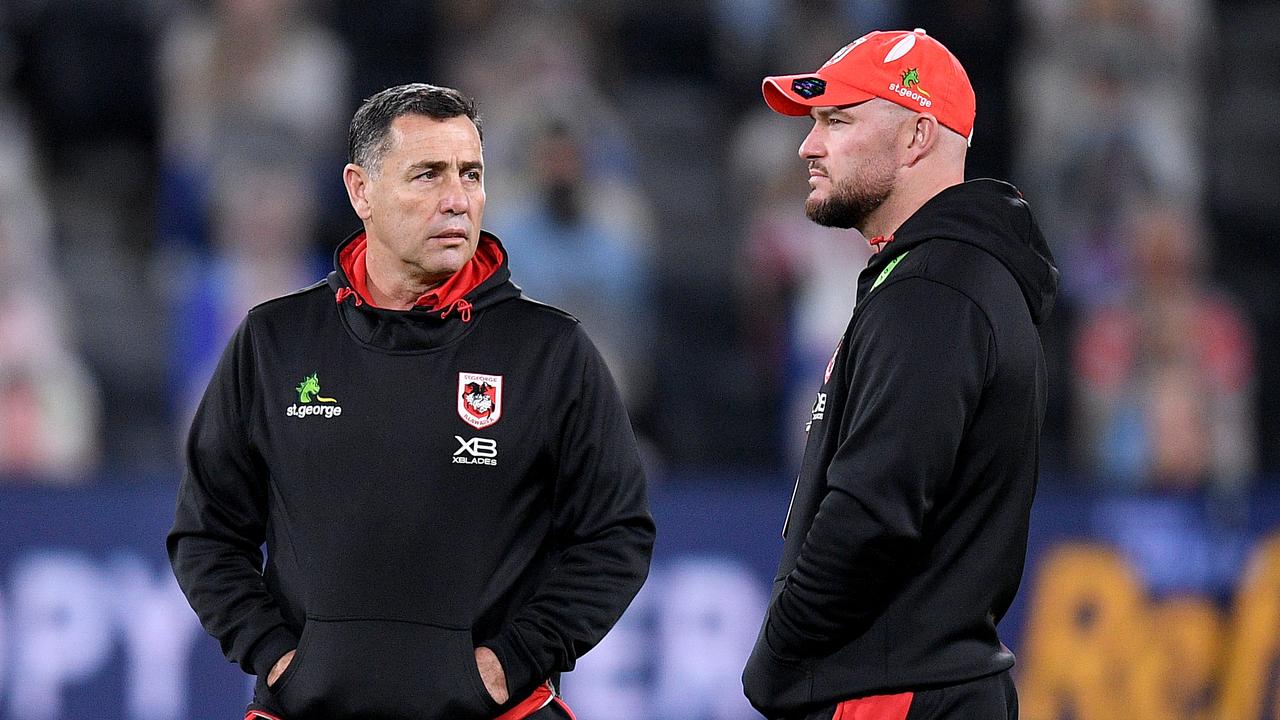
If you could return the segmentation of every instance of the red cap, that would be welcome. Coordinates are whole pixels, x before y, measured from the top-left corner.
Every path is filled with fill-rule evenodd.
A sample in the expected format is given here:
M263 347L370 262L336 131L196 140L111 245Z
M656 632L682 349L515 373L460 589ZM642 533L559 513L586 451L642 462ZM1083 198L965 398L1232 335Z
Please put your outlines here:
M957 58L939 42L918 28L913 31L873 31L842 48L815 73L765 77L762 87L765 101L774 112L794 116L807 115L814 106L846 106L879 97L917 112L930 112L944 126L971 140L976 109L976 98L966 73Z

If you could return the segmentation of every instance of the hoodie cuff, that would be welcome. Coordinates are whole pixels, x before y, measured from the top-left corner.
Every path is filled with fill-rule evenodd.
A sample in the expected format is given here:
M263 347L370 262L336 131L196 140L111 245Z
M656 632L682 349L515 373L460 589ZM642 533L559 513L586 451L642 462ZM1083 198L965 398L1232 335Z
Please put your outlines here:
M265 679L277 660L289 651L297 648L299 638L285 626L277 626L261 638L253 647L249 655L248 664L254 674Z
M494 652L502 666L506 678L508 690L513 698L522 695L547 679L547 672L539 668L518 632L513 626L509 626L497 636L480 644Z

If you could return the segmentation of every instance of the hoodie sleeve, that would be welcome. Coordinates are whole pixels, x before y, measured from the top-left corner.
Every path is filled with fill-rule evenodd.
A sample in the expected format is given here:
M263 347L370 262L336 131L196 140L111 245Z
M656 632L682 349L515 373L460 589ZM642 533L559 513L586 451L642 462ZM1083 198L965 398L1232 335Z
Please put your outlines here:
M942 483L950 477L964 430L975 409L995 357L988 318L973 301L953 288L920 277L907 277L882 287L854 326L844 367L850 390L841 422L840 444L827 470L827 491L801 547L797 561L768 612L764 636L773 653L786 657L811 656L863 632L883 607L920 550L926 521Z
M571 336L565 339L560 379L548 392L563 399L554 414L558 435L552 442L556 458L557 476L552 523L557 556L549 574L512 621L493 639L481 643L494 651L503 666L511 692L518 696L556 673L572 670L577 658L596 645L615 624L647 577L655 530L649 513L644 476L631 427L616 387L602 359L580 326L575 324Z
M247 319L239 328L222 357L193 420L186 448L186 470L179 489L174 523L167 539L168 554L179 584L207 632L219 640L225 656L251 674L265 675L280 656L297 646L297 641L264 583L262 550L267 520L267 472L250 441L246 418L253 398L253 359L252 336Z

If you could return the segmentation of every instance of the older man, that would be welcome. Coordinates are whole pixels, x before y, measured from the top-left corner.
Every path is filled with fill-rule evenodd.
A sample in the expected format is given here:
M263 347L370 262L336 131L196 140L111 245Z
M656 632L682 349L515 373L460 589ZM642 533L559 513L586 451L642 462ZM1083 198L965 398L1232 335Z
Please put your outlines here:
M890 720L1015 718L1016 694L1008 672L1014 658L998 639L996 625L1010 605L1020 581L1037 473L1039 431L1045 409L1045 367L1036 326L1050 310L1058 281L1052 258L1022 196L1011 185L991 180L964 181L964 161L975 118L975 96L961 64L943 45L919 30L870 33L840 50L815 73L765 78L765 102L778 113L811 117L815 126L799 148L810 174L806 214L818 224L859 230L878 251L858 278L857 304L818 389L808 426L808 441L784 532L782 557L769 610L743 678L746 695L766 716Z
M248 717L296 719L561 718L571 716L556 694L557 677L605 635L639 589L646 575L654 533L635 441L610 376L578 322L559 310L527 300L510 281L506 252L497 238L480 230L485 200L481 131L474 103L453 89L417 84L388 89L367 100L352 119L344 185L364 228L339 245L327 280L251 309L225 353L193 422L169 550L177 578L206 629L220 641L228 658L259 678Z

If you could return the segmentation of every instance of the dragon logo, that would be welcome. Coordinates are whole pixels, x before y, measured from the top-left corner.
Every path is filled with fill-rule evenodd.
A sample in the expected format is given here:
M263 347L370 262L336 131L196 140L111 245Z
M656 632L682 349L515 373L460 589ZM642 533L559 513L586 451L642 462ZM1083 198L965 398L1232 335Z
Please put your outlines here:
M502 415L502 394L503 376L460 372L458 386L458 399L457 410L461 419L475 428L485 428L497 422Z
M314 395L316 401L323 403L333 403L338 402L334 399L319 395L320 391L320 385L318 379L318 373L313 373L302 381L295 389L299 396L299 402L303 404L310 404Z
M918 69L913 67L906 70L902 73L902 86L908 89L913 90L926 97L931 97L929 93L919 86L920 80Z

